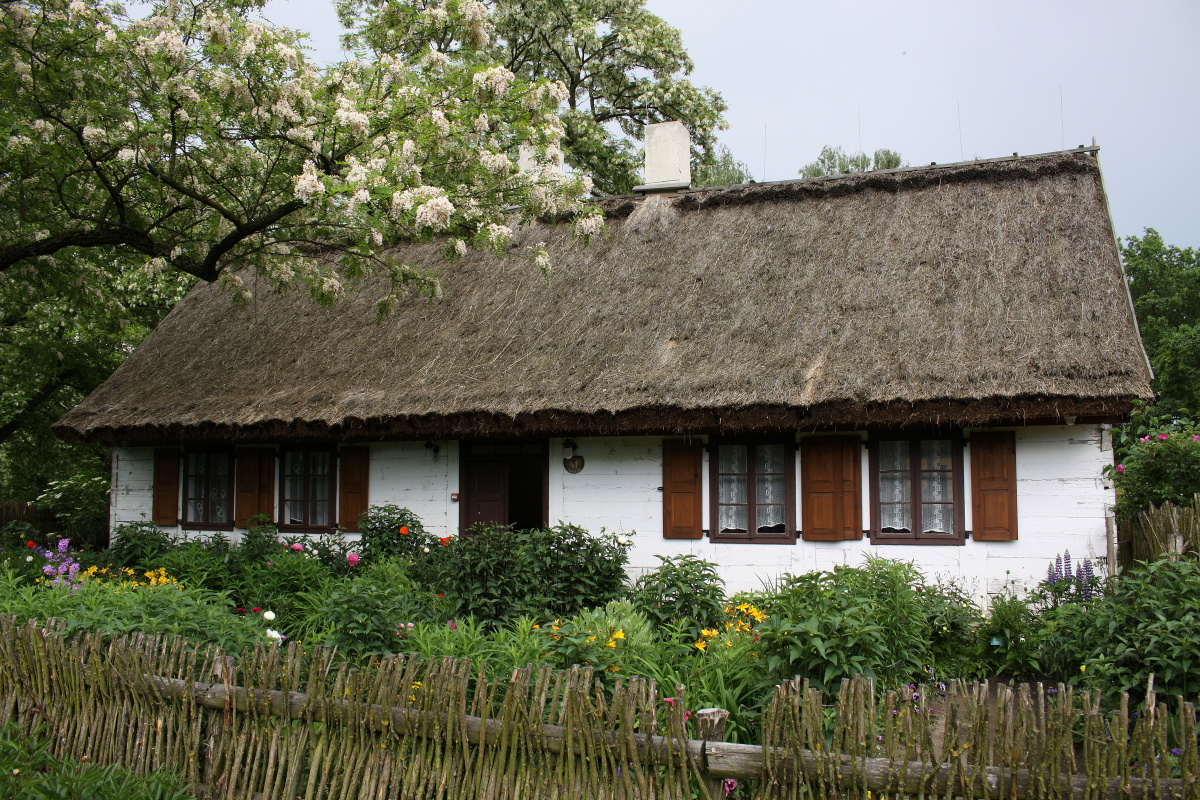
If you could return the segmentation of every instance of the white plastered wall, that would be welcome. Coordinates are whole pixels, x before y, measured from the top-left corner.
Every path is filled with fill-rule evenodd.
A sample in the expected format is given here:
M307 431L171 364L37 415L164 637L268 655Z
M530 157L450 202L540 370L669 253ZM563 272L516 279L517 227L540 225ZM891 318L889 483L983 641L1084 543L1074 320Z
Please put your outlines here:
M1097 425L1013 427L1016 435L1018 542L967 542L961 546L873 546L868 539L846 542L797 542L793 545L714 544L709 540L668 540L663 538L661 437L612 437L576 438L576 453L584 457L585 466L577 475L565 471L560 439L551 439L548 497L550 522L567 521L599 534L601 529L632 534L630 572L633 577L658 565L657 555L693 554L717 563L729 592L756 588L786 572L796 574L843 564L858 565L867 553L916 562L931 578L954 583L978 598L1002 591L1007 584L1020 591L1037 584L1056 555L1068 549L1075 559L1104 557L1106 550L1105 512L1116 499L1101 470L1113 461L1107 434ZM416 512L429 532L442 537L458 532L459 505L450 498L460 491L458 442L439 441L437 453L422 442L392 442L371 444L369 497L371 504L393 503ZM114 448L111 525L151 518L152 504L153 448ZM709 526L708 453L704 453L704 528ZM863 448L864 524L869 524L866 452ZM969 449L965 479L967 528L971 528ZM796 454L797 499L799 495L799 458Z

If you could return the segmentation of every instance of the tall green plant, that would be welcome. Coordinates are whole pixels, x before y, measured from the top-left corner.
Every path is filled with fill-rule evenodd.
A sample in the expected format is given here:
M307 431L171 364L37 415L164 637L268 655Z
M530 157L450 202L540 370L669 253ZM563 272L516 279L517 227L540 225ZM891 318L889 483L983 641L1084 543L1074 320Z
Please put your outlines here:
M716 571L716 564L690 554L674 556L656 556L661 563L656 569L640 576L634 586L631 597L635 605L655 626L662 627L674 621L685 622L685 626L694 640L701 629L716 625L721 616L725 590L724 583Z

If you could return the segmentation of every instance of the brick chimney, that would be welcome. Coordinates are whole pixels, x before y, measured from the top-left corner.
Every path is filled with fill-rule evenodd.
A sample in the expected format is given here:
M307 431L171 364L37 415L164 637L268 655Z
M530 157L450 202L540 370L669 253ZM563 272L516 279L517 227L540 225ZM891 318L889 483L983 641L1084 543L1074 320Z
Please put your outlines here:
M667 192L690 188L690 135L685 125L677 121L671 121L644 126L645 156L645 184L634 187L635 191L648 193Z

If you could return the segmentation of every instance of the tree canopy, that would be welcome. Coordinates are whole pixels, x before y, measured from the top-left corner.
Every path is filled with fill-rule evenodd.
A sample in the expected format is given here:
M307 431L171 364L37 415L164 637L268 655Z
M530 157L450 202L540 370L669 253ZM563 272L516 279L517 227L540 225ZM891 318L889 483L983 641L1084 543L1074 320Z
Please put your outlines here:
M567 87L560 116L563 126L562 147L567 165L592 178L599 193L624 194L640 182L640 141L645 124L676 120L686 124L692 136L694 168L714 158L715 131L724 127L722 115L728 107L716 91L693 85L686 77L695 66L682 45L680 32L646 9L644 0L489 0L492 39L486 48L480 32L473 43L523 81L553 81ZM352 29L350 44L381 54L398 53L407 58L430 50L450 54L473 42L464 42L462 29L412 23L421 17L424 0L344 0L338 4L343 21Z
M1157 395L1156 405L1161 411L1178 412L1185 409L1192 414L1200 413L1200 250L1166 245L1158 232L1148 227L1142 236L1128 236L1121 248L1143 343L1155 372L1153 387Z
M749 167L746 163L735 158L731 150L726 145L718 145L712 159L697 166L692 175L692 185L698 188L718 186L728 186L746 183L753 177Z
M454 37L460 45L449 51L381 55L319 72L305 57L300 34L253 19L256 0L176 0L155 4L146 18L129 19L116 6L81 0L31 0L5 3L0 11L0 43L10 56L0 63L0 124L8 140L0 164L0 275L16 282L39 270L62 268L56 259L66 255L102 266L132 257L153 270L165 265L207 281L225 280L243 294L241 269L251 265L272 288L305 285L323 300L336 297L343 282L369 272L387 272L399 289L422 277L388 257L388 243L451 233L448 255L505 243L510 218L565 213L585 214L582 233L595 232L600 218L586 213L590 180L549 169L535 175L516 170L517 146L532 146L543 160L553 160L565 131L556 109L568 97L564 84L544 79L525 80L487 57L488 11L477 0L463 0L414 12L413 26ZM337 271L319 253L337 251Z
M878 149L871 157L862 152L847 154L841 146L827 146L823 147L817 159L802 167L798 172L802 177L811 178L897 168L905 166L899 153L886 149Z

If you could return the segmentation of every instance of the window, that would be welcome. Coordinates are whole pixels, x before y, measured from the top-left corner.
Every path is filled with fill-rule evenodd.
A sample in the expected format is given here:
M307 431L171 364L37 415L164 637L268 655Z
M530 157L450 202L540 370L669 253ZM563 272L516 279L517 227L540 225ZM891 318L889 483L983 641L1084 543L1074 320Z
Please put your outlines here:
M191 450L184 453L184 481L183 526L193 528L232 528L233 468L233 455L227 450Z
M280 530L333 530L334 468L335 453L332 449L285 449L282 453L281 507Z
M709 537L716 542L757 542L794 543L796 535L794 521L795 512L794 443L782 441L766 442L727 441L715 443L710 449L711 456L710 465L713 533Z
M961 544L965 541L963 517L963 445L961 437L957 434L939 436L883 437L872 440L870 455L872 523L872 542L877 543Z

